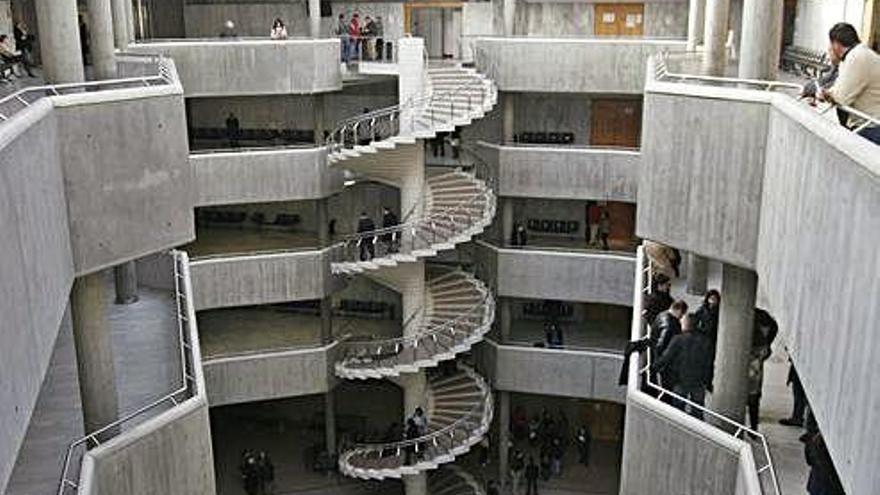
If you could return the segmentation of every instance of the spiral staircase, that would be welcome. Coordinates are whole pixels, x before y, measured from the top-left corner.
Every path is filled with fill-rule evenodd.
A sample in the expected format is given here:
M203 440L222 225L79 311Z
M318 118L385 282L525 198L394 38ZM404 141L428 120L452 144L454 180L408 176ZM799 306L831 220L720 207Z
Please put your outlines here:
M401 187L402 204L405 190L411 200L399 225L349 236L333 247L331 271L339 276L367 276L406 294L401 281L394 280L411 265L469 240L490 225L497 209L490 176L474 166L428 176L422 167L423 139L430 139L484 116L498 102L495 84L472 69L449 66L425 69L421 95L395 106L342 121L328 139L328 162L346 169L347 174ZM444 465L470 450L487 433L493 417L493 400L489 385L472 369L462 364L440 367L441 362L453 360L481 340L495 319L495 302L490 290L473 275L457 270L441 274L423 269L412 271L424 285L420 294L421 308L404 324L403 337L343 342L339 347L334 373L341 378L405 380L407 374L426 372L424 406L428 421L427 432L420 437L383 444L356 445L339 454L339 468L344 475L364 479L388 479L429 472L428 491L437 495L482 494L479 484L463 471ZM373 256L364 256L364 243L372 243Z

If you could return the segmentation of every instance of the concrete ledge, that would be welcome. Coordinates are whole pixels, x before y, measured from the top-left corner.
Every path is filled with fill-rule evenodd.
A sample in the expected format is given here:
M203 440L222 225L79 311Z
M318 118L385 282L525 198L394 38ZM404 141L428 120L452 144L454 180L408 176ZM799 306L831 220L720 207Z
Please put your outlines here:
M587 38L580 39L556 38L479 37L475 42L475 58L477 69L493 79L501 91L579 93L642 94L645 82L644 68L649 56L665 51L683 51L686 47L686 40L619 39Z
M342 86L342 75L339 62L340 44L339 39L293 39L280 41L268 40L218 40L151 41L129 45L128 51L139 54L161 54L172 58L176 63L179 75L187 97L198 97L285 94L311 94L340 90Z
M294 148L191 154L188 161L193 170L197 193L196 206L319 199L340 192L343 186L343 175L340 167L328 167L326 160L327 153L324 147Z

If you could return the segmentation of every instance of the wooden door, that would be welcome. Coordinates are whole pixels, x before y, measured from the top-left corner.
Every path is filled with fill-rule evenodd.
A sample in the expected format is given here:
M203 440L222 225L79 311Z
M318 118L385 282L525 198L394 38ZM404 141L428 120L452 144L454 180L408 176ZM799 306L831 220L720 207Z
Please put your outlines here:
M612 4L604 4L600 3L595 5L594 12L594 34L597 36L643 36L644 5L640 3Z
M602 146L632 148L638 148L640 144L640 136L642 112L642 104L640 99L597 99L592 101L590 145L595 146Z
M606 206L608 212L611 220L611 231L609 237L609 243L613 249L631 249L635 242L636 204L617 202L609 202Z

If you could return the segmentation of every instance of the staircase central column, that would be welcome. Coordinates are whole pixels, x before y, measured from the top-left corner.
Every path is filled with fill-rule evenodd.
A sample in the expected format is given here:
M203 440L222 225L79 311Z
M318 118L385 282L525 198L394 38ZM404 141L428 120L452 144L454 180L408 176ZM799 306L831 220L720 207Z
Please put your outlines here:
M411 135L414 130L414 122L415 114L411 106L418 102L421 97L425 96L425 85L426 79L425 72L424 39L415 37L409 38L405 37L398 40L398 63L399 71L398 84L399 102L401 106L399 126L401 135Z
M425 267L423 259L413 263L408 263L399 267L398 272L401 276L399 282L402 295L402 316L404 324L412 318L413 322L403 329L404 337L413 335L419 327L418 320L422 317L416 313L423 307L425 300L424 294L425 286ZM414 373L401 374L401 379L404 395L404 425L407 418L412 415L417 407L421 407L427 414L428 408L426 392L427 380L424 370ZM406 495L427 495L427 477L425 473L403 476Z

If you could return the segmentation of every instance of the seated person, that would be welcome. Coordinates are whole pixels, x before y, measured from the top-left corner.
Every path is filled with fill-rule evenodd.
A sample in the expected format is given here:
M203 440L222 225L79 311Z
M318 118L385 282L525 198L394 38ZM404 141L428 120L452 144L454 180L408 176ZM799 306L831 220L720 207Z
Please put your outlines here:
M10 39L5 33L0 36L0 58L6 63L16 65L21 65L23 61L22 53L16 50L11 44ZM14 68L13 73L15 74Z

